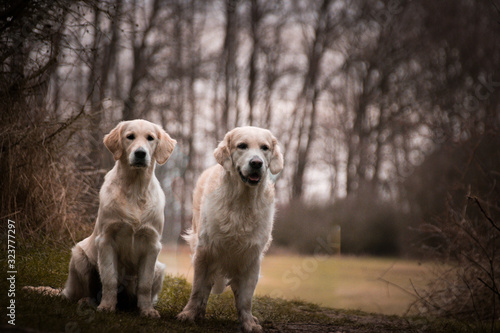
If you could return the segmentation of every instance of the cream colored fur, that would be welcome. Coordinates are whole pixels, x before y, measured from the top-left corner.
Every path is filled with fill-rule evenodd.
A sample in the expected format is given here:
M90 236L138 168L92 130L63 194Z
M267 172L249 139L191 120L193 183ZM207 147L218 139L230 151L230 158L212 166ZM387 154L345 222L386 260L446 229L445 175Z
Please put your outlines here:
M160 164L165 163L175 147L176 142L159 126L144 120L122 121L104 138L104 143L113 155L116 162L114 168L107 173L99 195L100 202L97 219L93 233L87 238L76 244L72 251L68 279L61 294L70 300L90 302L96 298L101 284L102 288L102 298L98 307L99 311L115 311L119 289L123 289L134 301L137 297L137 304L142 316L159 317L159 313L153 307L162 286L165 266L157 260L161 247L160 238L163 230L165 197L158 181L154 174L155 161ZM51 288L41 287L31 289L41 292L46 292Z
M230 285L234 293L240 324L243 331L249 332L262 330L256 318L252 316L251 307L253 294L259 277L261 260L270 243L274 214L274 185L269 176L280 172L283 167L283 158L277 141L270 131L255 127L240 127L228 132L223 140L214 152L214 156L219 164L207 169L200 177L194 190L193 205L193 221L191 229L185 237L193 252L194 279L192 292L189 302L178 316L180 320L193 320L204 317L207 302L210 291L219 293L223 291L226 285ZM257 171L251 165L260 161L263 165Z

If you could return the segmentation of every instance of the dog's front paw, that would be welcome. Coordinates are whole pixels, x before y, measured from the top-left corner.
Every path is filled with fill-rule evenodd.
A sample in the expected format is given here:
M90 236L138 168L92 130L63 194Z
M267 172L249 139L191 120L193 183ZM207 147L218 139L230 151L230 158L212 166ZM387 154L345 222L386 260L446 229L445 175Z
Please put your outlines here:
M177 320L184 322L188 321L190 322L194 322L196 318L196 314L194 311L188 310L183 310L182 312L177 315Z
M252 316L252 319L245 321L241 323L241 331L247 333L259 333L263 332L262 326L260 325L258 319L254 316Z
M101 303L97 308L98 311L103 312L115 312L115 305L109 304L103 304Z
M249 333L262 333L263 331L262 326L253 322L246 322L241 325L241 328L242 332Z
M160 316L159 312L155 309L151 307L152 308L146 309L141 309L140 314L141 312L141 316L145 317L154 318L160 318Z

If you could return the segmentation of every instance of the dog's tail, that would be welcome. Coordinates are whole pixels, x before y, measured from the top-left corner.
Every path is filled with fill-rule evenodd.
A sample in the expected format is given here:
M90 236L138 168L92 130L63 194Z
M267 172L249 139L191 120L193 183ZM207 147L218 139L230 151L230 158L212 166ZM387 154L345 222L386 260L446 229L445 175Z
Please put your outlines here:
M198 242L198 236L194 231L192 228L189 228L183 236L182 234L182 238L190 245L191 252L194 253L194 251Z
M30 286L26 286L22 288L22 290L34 293L36 293L49 296L62 296L62 289L54 288L47 286L42 286L36 287Z

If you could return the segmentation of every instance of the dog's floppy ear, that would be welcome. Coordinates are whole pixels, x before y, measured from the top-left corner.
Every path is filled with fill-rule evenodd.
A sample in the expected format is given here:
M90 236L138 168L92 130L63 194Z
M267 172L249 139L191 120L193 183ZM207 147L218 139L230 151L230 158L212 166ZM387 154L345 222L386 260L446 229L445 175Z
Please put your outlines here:
M282 171L284 162L282 154L277 140L273 135L272 139L273 145L273 155L272 155L269 167L272 174L275 175Z
M104 144L106 147L113 155L114 160L118 160L121 158L122 154L122 150L121 134L124 123L125 122L120 122L117 126L106 135L105 135L103 140Z
M173 139L159 126L157 126L157 135L159 141L154 154L154 157L157 163L161 165L165 163L168 159L172 153L176 145L177 141Z
M232 131L230 131L225 135L224 140L220 142L218 146L214 151L214 156L217 162L218 163L223 166L225 170L230 171L232 163L231 161L230 154L231 154L230 150Z

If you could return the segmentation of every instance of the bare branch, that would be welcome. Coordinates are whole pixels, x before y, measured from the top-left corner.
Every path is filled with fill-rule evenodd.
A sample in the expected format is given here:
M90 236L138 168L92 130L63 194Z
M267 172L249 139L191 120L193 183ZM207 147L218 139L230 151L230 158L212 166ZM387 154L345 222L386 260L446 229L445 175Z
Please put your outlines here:
M485 218L486 218L497 231L500 231L500 226L499 228L496 224L488 215L484 210L480 203L478 198L476 197L468 196L468 199L472 200L477 204Z

